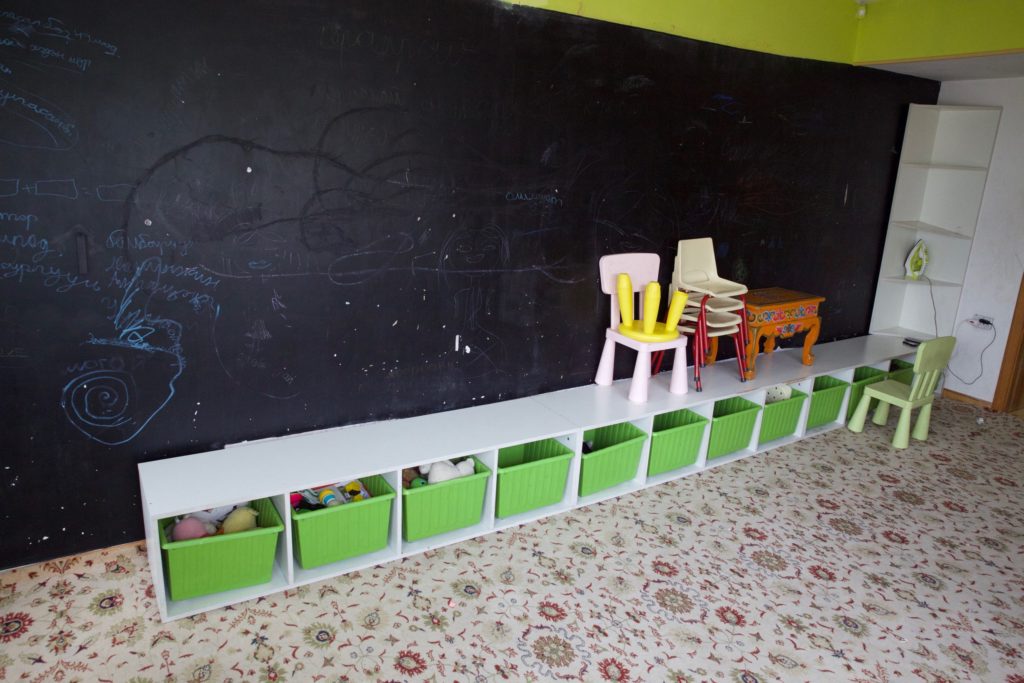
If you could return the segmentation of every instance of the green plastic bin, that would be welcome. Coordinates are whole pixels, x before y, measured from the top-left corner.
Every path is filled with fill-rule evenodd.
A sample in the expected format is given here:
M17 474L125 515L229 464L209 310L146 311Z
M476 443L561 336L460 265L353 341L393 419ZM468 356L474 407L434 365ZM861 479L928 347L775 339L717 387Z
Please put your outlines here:
M743 398L735 397L715 401L707 459L714 459L749 447L758 412L761 410L761 406Z
M279 513L270 498L252 501L249 505L258 512L257 528L248 531L181 541L168 540L167 529L174 523L173 519L160 520L158 527L165 576L171 600L176 601L265 583L271 581L278 537L284 526Z
M915 363L899 359L895 359L891 361L888 378L895 380L904 384L911 385L913 380L914 373L913 368Z
M473 456L475 474L413 489L403 489L403 538L407 541L412 541L471 526L481 520L488 479L492 471Z
M685 409L657 415L654 420L647 476L659 474L694 464L698 456L705 427L708 422L707 418Z
M587 430L584 435L584 440L593 443L593 451L582 455L579 489L579 496L586 496L617 485L633 478L637 473L643 445L647 433L628 422Z
M859 367L855 369L848 403L847 418L849 420L863 396L865 387L869 385L886 379L889 374L885 371L870 367ZM871 405L877 404L877 399L872 399Z
M793 388L791 398L764 405L758 444L763 444L795 434L803 404L808 396L804 393Z
M507 517L557 503L563 499L570 464L573 453L567 446L553 438L506 447L499 450L498 459L496 517Z
M294 511L291 519L294 541L294 552L299 565L305 570L383 549L387 546L390 526L392 505L395 495L394 490L382 476L374 475L360 479L372 498L312 511Z
M844 396L849 383L830 376L815 377L806 429L811 429L837 420Z

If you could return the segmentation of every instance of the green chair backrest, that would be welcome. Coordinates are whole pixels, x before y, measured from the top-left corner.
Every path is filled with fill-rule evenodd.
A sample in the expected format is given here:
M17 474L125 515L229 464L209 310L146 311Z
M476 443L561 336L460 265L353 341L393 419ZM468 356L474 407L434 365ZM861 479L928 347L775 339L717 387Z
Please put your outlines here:
M952 336L946 336L923 342L919 345L914 365L914 375L909 399L915 401L933 393L936 387L942 372L948 364L956 342L956 338Z

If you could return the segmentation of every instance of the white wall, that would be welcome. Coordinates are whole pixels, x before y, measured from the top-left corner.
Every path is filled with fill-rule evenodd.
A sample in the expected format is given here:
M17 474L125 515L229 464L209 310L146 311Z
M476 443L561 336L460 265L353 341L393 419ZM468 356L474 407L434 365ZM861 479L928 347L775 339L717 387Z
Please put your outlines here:
M1024 267L1024 77L942 82L938 104L963 105L998 105L1003 109L957 316L957 348L949 368L964 380L977 380L967 385L947 373L945 388L985 401L992 401ZM976 314L993 316L996 330L994 342L984 354L984 372L978 377L981 367L979 360L982 350L993 338L993 332L958 323Z

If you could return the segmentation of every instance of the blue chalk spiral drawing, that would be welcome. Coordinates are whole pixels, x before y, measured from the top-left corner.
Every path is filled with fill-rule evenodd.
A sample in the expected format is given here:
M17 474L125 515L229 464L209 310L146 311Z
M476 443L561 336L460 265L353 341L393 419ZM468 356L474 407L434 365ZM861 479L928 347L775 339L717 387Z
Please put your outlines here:
M174 383L184 370L185 360L181 345L181 323L148 313L145 302L136 302L144 286L157 286L159 281L146 282L141 279L147 269L160 273L158 256L139 263L125 290L115 313L111 318L117 336L112 338L92 337L85 342L86 346L120 350L135 355L135 361L122 368L91 370L72 378L63 388L61 405L72 425L92 440L108 445L119 445L134 439L170 401L175 393ZM165 375L151 385L166 380L166 389L161 386L142 392L130 369L141 368Z

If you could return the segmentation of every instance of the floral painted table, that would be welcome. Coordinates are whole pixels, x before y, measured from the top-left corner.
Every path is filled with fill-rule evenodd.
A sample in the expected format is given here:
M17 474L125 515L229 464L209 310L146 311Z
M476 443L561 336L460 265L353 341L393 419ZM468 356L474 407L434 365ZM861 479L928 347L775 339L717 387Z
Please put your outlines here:
M821 302L825 301L824 297L776 287L751 290L746 294L746 315L750 332L746 347L747 359L747 380L756 377L755 361L759 352L760 342L764 338L764 353L773 352L777 338L787 338L799 333L805 333L802 361L804 365L813 365L814 358L811 348L819 337L821 322L819 311Z

